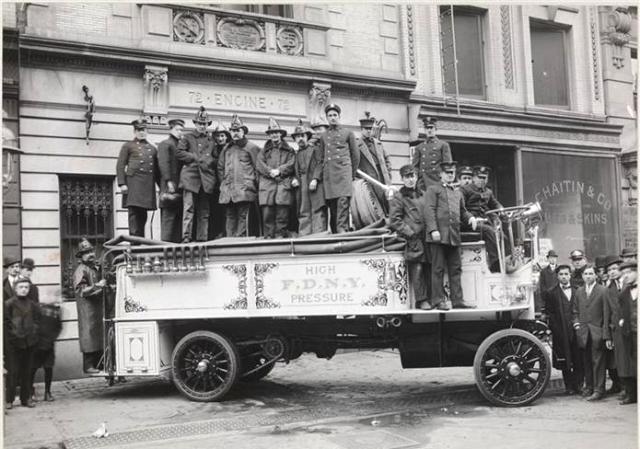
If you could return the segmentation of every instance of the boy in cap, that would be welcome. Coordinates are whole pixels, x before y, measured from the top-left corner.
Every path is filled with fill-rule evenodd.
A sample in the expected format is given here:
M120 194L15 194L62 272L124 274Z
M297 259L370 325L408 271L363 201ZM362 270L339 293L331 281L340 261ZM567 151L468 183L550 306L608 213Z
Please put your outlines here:
M259 174L259 204L262 209L263 234L264 238L287 237L290 209L293 199L291 182L295 163L295 153L285 140L287 132L281 128L275 119L271 118L266 133L269 139L259 153L257 159L256 168Z
M456 161L440 163L440 175L441 183L429 186L426 192L426 210L425 214L426 238L430 255L431 269L431 306L440 310L449 310L452 302L453 308L472 308L476 307L464 302L461 284L461 245L460 228L461 222L468 223L475 231L476 219L466 210L461 192L452 185L455 178ZM444 286L444 271L448 272L450 291L450 301L447 301Z
M180 180L180 175L182 164L177 158L177 149L183 133L185 122L180 119L168 120L169 128L169 137L158 144L158 161L161 181L160 188L160 198L159 205L161 209L161 239L166 242L180 243L182 235L182 198L178 191L178 187Z
M493 220L494 216L489 216L485 213L490 210L499 209L504 208L497 200L491 189L487 187L488 178L490 173L490 168L486 166L475 166L473 172L472 183L461 188L466 208L476 219ZM485 241L489 270L492 272L498 272L500 268L497 247L497 242L495 233L492 225L484 222L479 222L477 227L481 234L481 239ZM463 230L469 230L468 226L463 225Z
M624 280L625 287L618 297L618 308L614 320L614 338L616 342L616 349L615 356L618 373L624 385L624 396L619 404L624 405L637 403L637 324L638 320L637 309L638 298L637 277L637 262L633 261L622 262L620 267Z
M417 188L425 192L429 186L440 184L440 163L452 161L451 151L448 143L437 138L437 119L432 117L427 117L423 119L423 124L425 128L425 140L415 147L411 164L418 175L418 179Z
M352 183L355 178L360 161L360 154L355 135L352 131L347 130L340 125L341 108L335 104L325 106L325 112L329 127L325 134L319 136L319 149L320 163L323 167L322 178L325 196L330 212L330 225L333 233L343 233L349 231L350 202L352 191Z
M18 276L14 284L15 294L4 303L4 325L7 332L8 341L4 345L8 347L8 357L11 359L7 382L6 398L6 408L12 408L17 386L20 386L20 400L22 405L31 408L35 406L31 398L32 394L32 384L31 380L33 351L37 340L37 332L39 316L38 306L28 297L31 281L23 276Z
M244 237L248 235L248 221L249 211L252 205L257 199L257 172L255 168L257 156L260 150L258 146L247 139L248 128L234 113L229 128L232 140L222 151L218 160L217 172L220 183L220 198L219 203L225 205L226 223L226 237Z
M180 186L183 190L183 207L182 242L187 243L191 241L193 236L193 221L197 220L195 240L200 241L207 241L210 209L210 198L217 182L216 173L216 161L213 155L213 143L206 131L207 127L213 122L202 105L193 120L196 127L195 131L184 136L179 143L177 149L177 159L183 163L180 175Z
M297 189L297 215L299 226L298 233L302 236L327 231L327 213L324 196L324 189L321 182L322 174L322 167L318 162L319 157L318 152L317 140L312 144L308 142L312 137L312 132L305 128L300 118L292 136L299 147L295 157L295 176L292 181L292 186Z
M584 282L582 274L587 264L587 260L582 250L577 249L570 252L570 259L573 269L571 281L572 285L576 288L583 286Z
M131 121L134 131L134 139L124 144L121 148L116 167L117 179L122 195L123 208L127 208L128 215L129 235L144 237L145 226L147 219L147 210L156 210L155 186L159 172L156 147L147 141L147 122L142 119Z
M29 292L29 298L36 304L40 302L39 295L39 290L37 286L33 283L32 278L33 272L35 268L35 263L33 259L29 258L25 258L22 263L21 268L21 275L29 279L32 283Z
M363 172L387 186L391 185L391 164L389 156L380 141L373 136L373 127L375 123L375 117L370 116L370 112L366 111L364 118L360 119L361 133L362 138L358 140L360 151L360 158L359 169ZM386 191L377 185L370 185L380 204L386 212L388 209L388 204Z
M390 227L406 240L405 251L405 258L410 282L413 288L416 308L428 310L432 307L428 302L429 288L428 277L430 273L424 246L425 236L425 203L422 191L416 189L417 179L415 170L411 164L400 167L400 175L404 186L390 199Z
M42 367L44 371L44 385L45 389L44 396L44 401L53 401L54 399L51 393L51 387L53 375L53 369L55 362L55 343L62 329L61 314L59 304L42 303L39 310L40 316L38 330L37 334L38 338L34 350L31 381L32 386L38 369ZM36 390L32 388L34 396Z

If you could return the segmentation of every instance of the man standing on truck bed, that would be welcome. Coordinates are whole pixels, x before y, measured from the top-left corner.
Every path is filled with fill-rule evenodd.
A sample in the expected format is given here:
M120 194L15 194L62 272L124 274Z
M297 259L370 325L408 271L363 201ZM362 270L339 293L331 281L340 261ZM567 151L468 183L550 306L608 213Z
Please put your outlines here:
M437 119L430 117L425 117L423 121L426 137L425 141L415 147L412 159L412 164L418 175L417 189L426 191L429 186L440 184L440 163L453 161L450 148L447 142L438 139L436 127Z

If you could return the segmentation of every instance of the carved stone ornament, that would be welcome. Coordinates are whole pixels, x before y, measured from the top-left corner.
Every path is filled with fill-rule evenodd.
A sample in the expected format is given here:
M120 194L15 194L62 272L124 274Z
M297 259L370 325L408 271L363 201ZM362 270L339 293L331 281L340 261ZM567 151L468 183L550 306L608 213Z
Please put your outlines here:
M632 18L627 8L619 7L616 10L610 13L607 18L608 28L608 39L613 45L613 53L612 57L613 61L613 65L617 68L622 68L624 65L624 58L623 47L629 43L631 36L629 33L632 25Z
M205 44L205 29L203 17L201 13L190 11L184 11L174 10L173 27L173 37L174 41L199 44Z
M167 67L153 66L147 65L143 74L144 90L144 114L149 123L160 125L166 123L166 115L168 111L168 71Z
M277 46L280 53L286 54L292 56L298 56L303 54L303 36L301 31L298 27L290 26L282 26L278 28L276 35Z
M218 39L222 46L232 48L253 51L260 51L264 49L265 45L265 32L262 24L255 20L227 17L222 19L218 22L217 29L217 33Z
M324 109L327 104L329 104L331 97L331 84L313 83L309 93L309 117L312 124L320 121L324 114Z

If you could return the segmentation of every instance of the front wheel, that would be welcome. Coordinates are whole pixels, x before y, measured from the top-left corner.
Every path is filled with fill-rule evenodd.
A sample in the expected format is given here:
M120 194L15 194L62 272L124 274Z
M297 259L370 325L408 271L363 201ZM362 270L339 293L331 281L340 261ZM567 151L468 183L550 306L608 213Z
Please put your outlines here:
M529 404L541 397L545 390L551 376L551 363L550 358L542 343L534 336L528 332L518 329L506 329L494 333L485 339L477 350L474 360L474 373L477 385L482 395L493 404L501 406L520 406Z
M180 340L174 349L172 359L172 368L173 382L181 393L192 401L207 402L219 400L230 390L237 380L240 370L239 356L233 343L220 334L208 331L196 331L187 335Z

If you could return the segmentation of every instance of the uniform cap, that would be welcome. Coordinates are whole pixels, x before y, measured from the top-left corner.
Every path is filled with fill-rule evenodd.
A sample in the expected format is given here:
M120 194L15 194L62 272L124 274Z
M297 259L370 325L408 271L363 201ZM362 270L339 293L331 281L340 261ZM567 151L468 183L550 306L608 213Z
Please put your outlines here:
M79 257L86 253L90 252L95 250L94 246L85 238L83 238L79 243L77 248L76 257Z
M35 263L33 259L31 258L25 258L22 262L22 268L30 269L31 270L35 269Z
M360 126L363 128L372 128L375 122L375 117L371 117L370 112L368 111L364 111L365 117L360 119L359 118Z
M457 164L457 162L455 161L444 161L439 164L441 170L445 170L448 168L456 168Z
M637 250L634 250L630 248L624 248L620 256L623 257L636 257L637 255Z
M146 129L148 125L148 122L143 118L138 118L140 119L133 120L131 123L135 130L142 129Z
M465 165L465 166L460 167L460 168L458 171L459 175L472 175L473 173L473 168L470 166Z
M334 110L338 112L338 114L341 114L341 108L336 104L332 103L332 104L327 105L324 110L326 115L329 111Z
M181 125L179 126L184 126L185 124L184 120L180 119L173 119L168 121L168 125L170 129L176 126Z
M559 257L557 253L556 254L555 250L551 249L552 250L549 250L546 257Z
M478 165L473 168L473 175L489 175L491 171L491 169L487 166Z
M272 117L270 117L268 127L266 131L266 134L273 133L275 132L280 133L283 138L287 135L287 131L281 128L278 122Z
M401 177L405 177L412 174L416 175L416 172L414 168L411 164L407 164L407 165L402 166L399 171Z
M204 106L200 106L200 108L197 112L193 120L193 122L197 124L200 123L204 123L208 125L212 124L212 119L210 119L208 114Z
M3 267L6 268L17 263L20 264L21 262L20 258L16 256L5 256L3 259Z
M604 267L608 269L609 266L615 264L621 264L622 262L621 258L619 256L615 255L608 255L607 257L606 255Z
M307 138L311 138L313 133L307 128L304 125L302 119L299 119L297 124L292 133L291 136L294 137L297 135L303 135L303 134L307 135Z
M422 120L425 128L432 127L436 127L437 123L437 119L434 117L426 117Z
M242 121L238 116L239 115L235 114L232 117L231 122L229 126L229 130L232 130L243 129L246 135L250 132L249 131L248 127L244 125Z
M573 260L579 260L585 257L583 251L576 249L577 250L573 250L570 254L570 259Z

